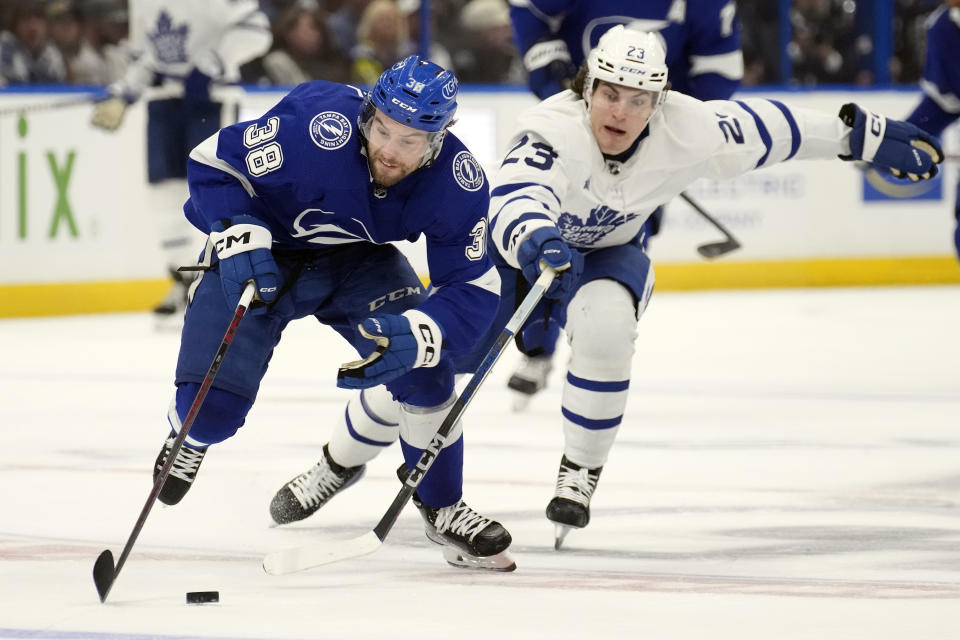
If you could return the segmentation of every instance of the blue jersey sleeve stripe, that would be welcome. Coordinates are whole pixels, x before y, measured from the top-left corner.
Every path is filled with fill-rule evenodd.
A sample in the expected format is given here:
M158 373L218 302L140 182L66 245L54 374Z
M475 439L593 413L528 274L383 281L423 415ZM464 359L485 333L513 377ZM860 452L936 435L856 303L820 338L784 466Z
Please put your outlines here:
M561 406L562 415L571 422L586 429L593 430L602 430L614 428L622 422L622 415L614 418L604 419L591 419L575 413Z
M529 182L525 182L521 183L511 183L498 186L492 190L490 196L490 198L507 195L518 190L529 187L534 187L547 190L557 202L558 206L560 204L560 200L550 186L539 183Z
M791 134L791 149L785 160L789 160L794 157L799 149L801 138L800 131L795 119L787 106L776 100L767 100L782 112L789 126Z
M532 219L540 219L550 221L549 215L533 212L528 212L522 214L507 225L501 237L501 246L506 248L508 239L517 225Z
M761 139L766 149L764 154L756 164L756 168L762 167L768 158L772 147L772 140L766 127L759 115L755 112L745 103L741 101L735 101L739 105L753 117Z
M601 392L618 392L627 390L629 387L629 380L608 382L589 380L578 377L568 372L567 375L567 381L571 383L575 387L590 391Z

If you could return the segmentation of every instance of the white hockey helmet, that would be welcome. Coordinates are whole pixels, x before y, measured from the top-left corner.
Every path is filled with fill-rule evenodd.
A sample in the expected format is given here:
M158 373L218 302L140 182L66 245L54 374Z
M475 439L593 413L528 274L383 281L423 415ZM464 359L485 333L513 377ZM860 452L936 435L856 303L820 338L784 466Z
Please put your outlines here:
M609 83L658 93L657 105L662 104L668 88L668 71L665 48L659 34L627 28L623 25L616 25L602 35L596 47L591 50L587 59L587 72L583 89L583 95L588 104L596 80L601 80Z

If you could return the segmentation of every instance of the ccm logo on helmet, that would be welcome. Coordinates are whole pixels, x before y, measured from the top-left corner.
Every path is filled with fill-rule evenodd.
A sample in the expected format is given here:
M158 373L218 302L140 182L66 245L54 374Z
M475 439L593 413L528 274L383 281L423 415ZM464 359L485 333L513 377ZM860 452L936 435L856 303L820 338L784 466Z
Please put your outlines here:
M411 113L414 113L418 111L418 109L407 104L402 101L398 100L396 97L391 98L391 102L401 108Z

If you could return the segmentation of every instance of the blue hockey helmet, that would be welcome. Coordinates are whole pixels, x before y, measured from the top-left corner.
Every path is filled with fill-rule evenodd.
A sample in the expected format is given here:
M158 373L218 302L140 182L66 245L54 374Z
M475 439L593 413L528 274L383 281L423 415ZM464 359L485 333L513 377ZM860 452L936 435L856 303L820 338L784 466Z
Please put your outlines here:
M424 164L432 162L440 150L445 133L457 110L458 81L452 71L446 70L434 63L413 55L396 63L381 75L373 88L365 97L359 118L360 131L369 139L369 126L375 110L379 110L397 122L428 133L429 144Z

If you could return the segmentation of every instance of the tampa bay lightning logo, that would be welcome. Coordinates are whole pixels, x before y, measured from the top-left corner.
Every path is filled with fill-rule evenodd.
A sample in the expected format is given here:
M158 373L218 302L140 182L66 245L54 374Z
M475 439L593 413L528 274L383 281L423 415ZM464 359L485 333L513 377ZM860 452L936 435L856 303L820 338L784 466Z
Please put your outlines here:
M152 43L157 61L166 64L182 63L187 61L186 48L186 39L190 27L185 23L174 27L172 17L165 11L161 11L157 20L156 31L149 33L148 36Z
M452 164L453 174L456 180L461 187L468 191L477 191L484 185L484 175L481 167L477 161L469 151L461 151L455 157Z
M334 150L344 146L351 136L352 129L350 121L341 113L332 111L325 111L314 116L309 125L310 136L316 145L327 150Z
M562 213L559 217L557 225L566 241L574 246L588 247L592 246L619 226L637 218L639 214L633 213L623 213L612 209L606 206L601 206L592 210L585 223L580 217L567 213Z

